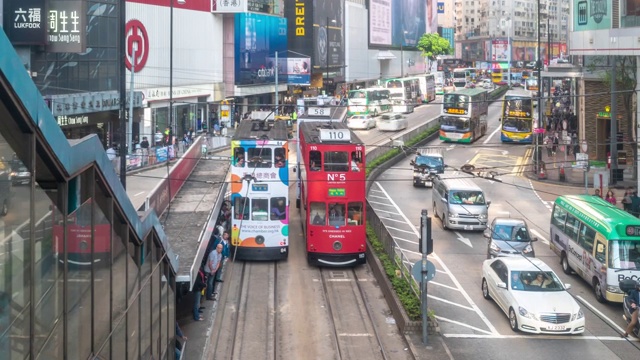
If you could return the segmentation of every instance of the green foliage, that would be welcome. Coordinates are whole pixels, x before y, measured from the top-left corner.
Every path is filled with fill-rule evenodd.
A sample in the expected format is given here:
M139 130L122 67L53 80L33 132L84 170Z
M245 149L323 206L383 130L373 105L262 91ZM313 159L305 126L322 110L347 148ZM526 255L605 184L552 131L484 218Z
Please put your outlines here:
M450 55L454 52L448 40L442 37L436 33L426 33L420 38L416 47L417 48L422 51L422 56L427 58L430 60L436 60L436 56L441 55Z
M406 269L401 269L397 267L395 262L388 256L384 250L384 248L378 239L374 229L367 225L367 237L372 249L382 264L386 274L403 306L408 316L411 320L416 321L421 319L421 315L420 311L421 307L420 300L411 289L412 284L407 281L405 277L400 277L396 276L396 271L404 271L406 277L411 275L406 273ZM428 316L433 317L433 310L428 311Z

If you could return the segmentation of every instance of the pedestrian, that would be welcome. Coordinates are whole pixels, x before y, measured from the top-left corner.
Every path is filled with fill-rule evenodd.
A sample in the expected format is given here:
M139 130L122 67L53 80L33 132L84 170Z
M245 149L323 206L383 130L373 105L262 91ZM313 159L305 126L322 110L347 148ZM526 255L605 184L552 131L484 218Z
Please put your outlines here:
M205 272L207 276L207 283L206 300L215 300L214 291L214 283L217 270L218 271L222 257L221 253L223 248L222 244L218 244L216 247L216 251L212 251L209 255L207 263L205 266Z
M162 146L163 136L163 135L157 127L154 136L154 146Z
M175 357L176 359L180 359L182 354L182 351L184 344L179 341L181 341L185 342L189 339L184 335L177 321L176 320L175 327L176 342L175 351Z
M552 143L553 141L552 148L552 155L555 156L557 151L557 148L559 143L559 139L556 133L555 135L554 133Z
M607 194L606 192L605 200L615 206L617 203L616 197L615 196L612 190L608 190Z
M202 268L200 268L194 282L193 288L194 300L193 311L193 315L194 321L202 321L203 317L200 315L201 305L200 307L202 295L206 288L206 279L205 274Z
M622 202L623 208L626 211L630 211L632 201L631 200L632 191L631 187L628 187L625 191L625 193L621 202Z
M602 196L600 191L601 190L596 188L594 194L594 196L601 198L602 198Z
M633 191L631 197L631 207L630 211L632 215L638 217L638 216L640 212L640 196L639 198L636 191Z
M222 237L216 240L216 250L218 247L218 245L222 245L221 258L222 256L220 263L219 268L216 273L215 282L223 282L222 277L222 271L225 265L227 259L229 258L230 254L229 238L230 236L228 231L224 231Z
M147 151L149 147L149 142L147 137L145 135L142 139L141 143L140 141L140 146L143 150Z
M638 317L640 310L640 283L636 283L636 286L634 290L630 291L628 299L631 313L631 318L625 332L620 336L624 338L628 337L629 333L633 333L633 330L638 321Z

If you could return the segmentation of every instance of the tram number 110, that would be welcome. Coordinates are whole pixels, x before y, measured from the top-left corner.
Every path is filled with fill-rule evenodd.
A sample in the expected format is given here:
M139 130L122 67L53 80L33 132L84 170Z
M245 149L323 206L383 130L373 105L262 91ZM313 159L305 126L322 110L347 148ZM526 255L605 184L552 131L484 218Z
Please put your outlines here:
M351 141L350 135L350 131L346 129L320 129L320 141Z

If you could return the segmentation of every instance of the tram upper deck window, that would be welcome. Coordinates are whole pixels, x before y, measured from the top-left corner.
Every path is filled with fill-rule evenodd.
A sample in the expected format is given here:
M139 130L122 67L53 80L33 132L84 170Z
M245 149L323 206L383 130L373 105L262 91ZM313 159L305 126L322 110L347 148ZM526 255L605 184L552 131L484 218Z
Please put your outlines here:
M310 151L309 156L309 167L310 171L320 171L322 168L321 152L319 151Z
M349 166L348 153L346 152L338 152L328 151L324 153L325 162L324 163L324 171L341 172L346 172L349 170Z
M244 148L240 147L238 147L234 149L233 165L237 167L244 167L245 165L245 152Z
M286 161L286 152L284 148L275 148L274 151L274 167L279 168L285 167Z
M247 163L249 168L270 168L272 165L272 149L270 148L256 147L258 148L249 148L247 152L248 156Z
M362 161L363 156L362 151L355 151L351 153L351 161L350 168L351 166L351 171L356 172L360 172L365 170Z

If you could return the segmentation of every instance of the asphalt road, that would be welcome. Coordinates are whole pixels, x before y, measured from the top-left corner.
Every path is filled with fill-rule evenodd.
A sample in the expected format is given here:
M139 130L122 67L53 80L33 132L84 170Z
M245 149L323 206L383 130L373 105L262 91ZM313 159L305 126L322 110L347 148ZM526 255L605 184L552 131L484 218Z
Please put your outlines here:
M446 171L465 177L470 176L457 170L464 164L473 164L479 172L495 171L502 182L477 178L473 180L486 192L487 199L492 201L489 210L489 221L498 216L522 217L529 223L532 233L540 239L535 245L536 255L554 269L563 282L572 284L570 292L581 305L586 317L586 332L581 336L545 336L516 333L510 329L507 317L495 303L481 298L481 265L487 255L487 241L480 232L444 231L439 219L432 219L432 234L435 252L429 259L436 265L436 278L429 283L428 294L429 308L435 310L444 340L454 359L510 359L516 356L520 359L638 359L640 355L640 341L629 342L618 337L624 325L620 304L601 304L596 301L590 285L577 276L566 275L562 272L558 257L549 248L549 224L552 201L560 194L584 193L584 188L575 188L532 182L522 176L523 157L528 146L502 144L497 133L499 104L490 105L488 134L471 145L445 144L436 139L428 146L444 147L445 161L451 168ZM420 258L417 241L421 209L427 209L432 214L432 189L413 188L410 158L406 158L380 176L370 190L368 199L391 232L410 264Z

